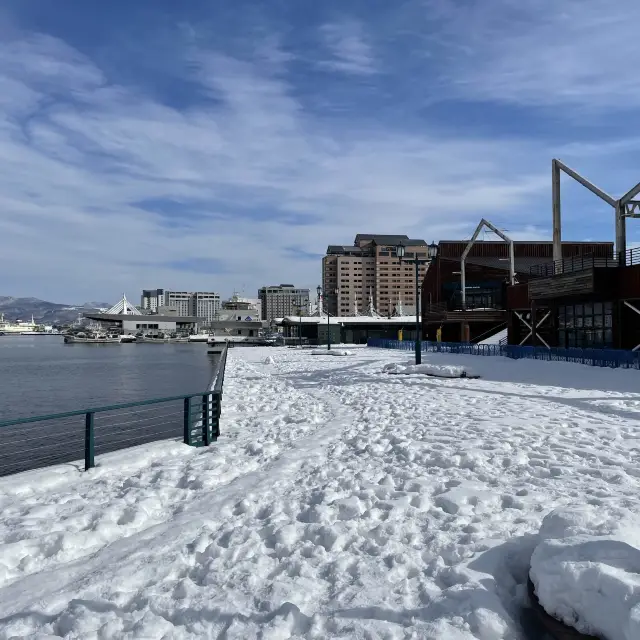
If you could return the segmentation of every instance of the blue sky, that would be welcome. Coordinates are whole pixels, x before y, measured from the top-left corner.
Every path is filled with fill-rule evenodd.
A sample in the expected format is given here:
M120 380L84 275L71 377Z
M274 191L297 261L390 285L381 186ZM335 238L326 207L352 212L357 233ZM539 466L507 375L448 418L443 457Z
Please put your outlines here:
M320 282L320 258L328 244L351 243L356 232L404 233L430 240L468 238L483 215L519 239L549 239L551 225L550 160L557 156L613 195L621 195L639 180L640 136L635 130L640 99L636 70L640 52L635 26L640 22L640 3L622 0L613 5L602 0L326 0L212 1L124 0L5 0L0 9L0 295L34 296L57 301L114 300L124 291L136 300L141 289L158 287L253 294L262 285L288 281L313 288ZM564 239L613 240L613 211L566 178L563 182ZM629 241L640 241L640 226L629 221Z

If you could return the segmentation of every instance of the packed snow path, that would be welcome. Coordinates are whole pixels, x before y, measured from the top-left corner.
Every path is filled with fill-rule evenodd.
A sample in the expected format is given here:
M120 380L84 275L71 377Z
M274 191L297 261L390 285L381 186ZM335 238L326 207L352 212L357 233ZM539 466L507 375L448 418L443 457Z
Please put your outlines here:
M449 640L542 637L521 624L528 566L542 518L556 506L584 503L606 510L637 509L640 484L640 374L636 371L603 370L572 364L428 354L427 363L470 366L482 380L441 379L383 374L384 364L406 362L410 354L358 348L348 359L312 356L304 350L255 348L230 351L225 387L222 438L208 449L191 449L176 443L162 443L102 457L97 468L85 474L70 465L0 479L0 638L293 638L443 638Z

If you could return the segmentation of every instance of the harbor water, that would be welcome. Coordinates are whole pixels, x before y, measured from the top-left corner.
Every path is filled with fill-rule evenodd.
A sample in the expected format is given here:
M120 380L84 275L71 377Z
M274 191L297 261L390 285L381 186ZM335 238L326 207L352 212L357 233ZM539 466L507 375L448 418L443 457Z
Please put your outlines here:
M83 409L88 408L205 391L212 378L215 361L207 352L207 344L143 344L90 345L82 344L65 345L62 336L0 336L0 421Z

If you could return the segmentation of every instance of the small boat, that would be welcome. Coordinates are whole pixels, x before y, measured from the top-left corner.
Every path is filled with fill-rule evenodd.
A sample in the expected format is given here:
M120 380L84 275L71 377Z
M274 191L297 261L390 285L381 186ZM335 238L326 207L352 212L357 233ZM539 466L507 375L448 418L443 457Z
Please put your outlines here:
M136 336L131 334L122 334L120 337L119 342L122 343L136 343L138 340Z
M188 341L191 342L207 342L211 339L213 339L213 335L203 334L194 334L196 335L191 335L188 337Z
M189 338L181 336L174 334L168 335L163 333L159 333L154 335L150 334L146 335L138 336L138 341L144 343L167 344L178 344L185 343L185 344L189 342Z
M122 336L114 334L94 333L90 333L78 332L80 333L65 335L64 340L65 344L74 344L78 343L85 344L120 344Z

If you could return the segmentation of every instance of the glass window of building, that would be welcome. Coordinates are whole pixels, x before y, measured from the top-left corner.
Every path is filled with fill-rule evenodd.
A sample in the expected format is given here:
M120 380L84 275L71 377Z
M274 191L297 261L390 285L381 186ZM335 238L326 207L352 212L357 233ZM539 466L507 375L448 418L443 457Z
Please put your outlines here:
M558 307L558 330L560 347L595 348L613 348L612 315L613 306L611 302L603 303L581 304Z

